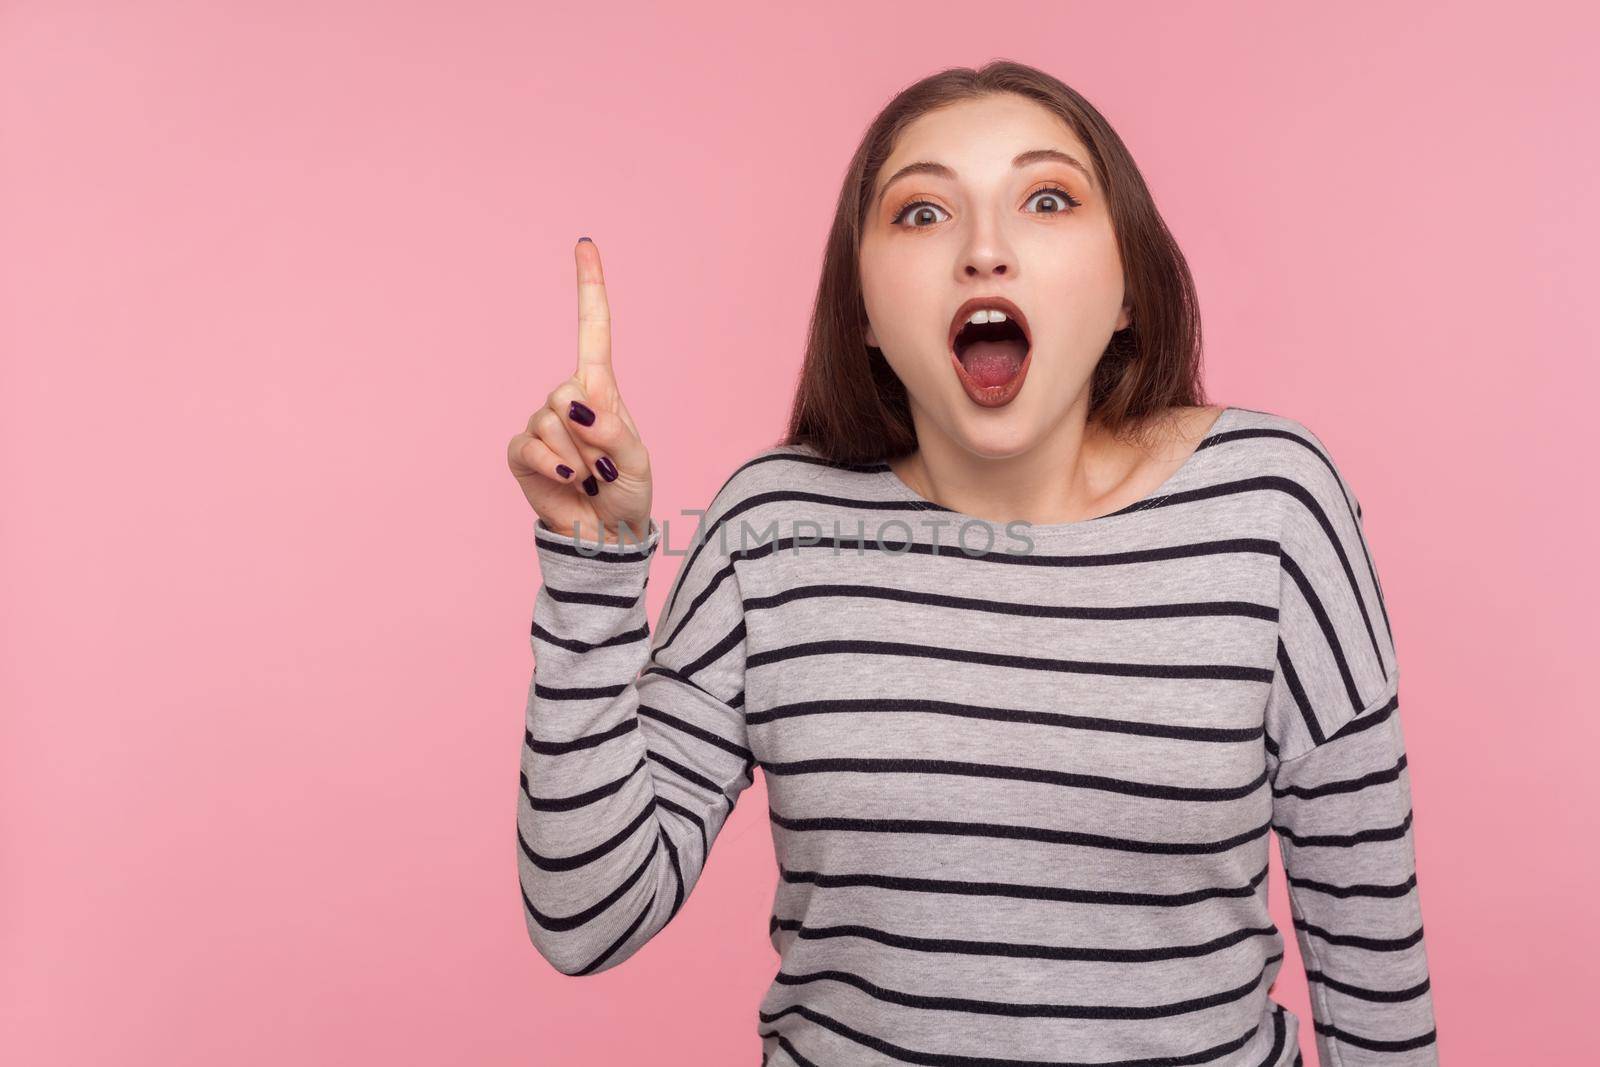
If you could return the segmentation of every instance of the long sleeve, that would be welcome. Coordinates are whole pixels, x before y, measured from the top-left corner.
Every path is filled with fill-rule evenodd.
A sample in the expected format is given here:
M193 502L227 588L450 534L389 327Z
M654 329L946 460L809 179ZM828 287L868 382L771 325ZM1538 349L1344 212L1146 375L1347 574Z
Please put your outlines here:
M1308 980L1317 1050L1323 1067L1435 1065L1439 1062L1416 870L1412 798L1400 716L1399 673L1389 621L1354 495L1319 440L1306 433L1313 445L1304 475L1294 480L1281 531L1278 663L1266 711L1268 762L1273 781L1273 821L1287 878L1294 925Z
M684 559L653 641L643 601L649 563L662 537L654 520L643 543L604 546L558 534L539 521L534 528L541 579L530 634L535 663L526 708L517 822L519 871L527 930L534 947L561 973L587 976L613 967L637 951L676 915L704 869L709 850L754 771L742 707L745 649L742 604L734 566L709 543Z

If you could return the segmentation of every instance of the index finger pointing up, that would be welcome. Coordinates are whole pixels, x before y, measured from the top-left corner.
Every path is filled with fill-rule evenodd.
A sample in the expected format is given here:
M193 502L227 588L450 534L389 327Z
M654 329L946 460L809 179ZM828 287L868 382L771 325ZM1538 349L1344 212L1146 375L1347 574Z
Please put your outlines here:
M578 344L578 368L581 372L585 367L609 367L611 359L611 339L609 309L600 258L596 245L588 238L578 241L575 252L577 276L579 319Z

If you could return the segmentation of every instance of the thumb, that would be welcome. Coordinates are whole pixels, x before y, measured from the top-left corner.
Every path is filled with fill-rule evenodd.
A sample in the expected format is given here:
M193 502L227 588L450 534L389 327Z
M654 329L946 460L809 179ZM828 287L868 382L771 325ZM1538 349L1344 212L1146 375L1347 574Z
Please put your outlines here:
M603 473L598 461L603 457L609 458L619 477L648 481L650 474L648 455L640 438L623 414L587 392L579 382L573 379L560 386L551 396L551 405L560 415L585 464L592 470Z

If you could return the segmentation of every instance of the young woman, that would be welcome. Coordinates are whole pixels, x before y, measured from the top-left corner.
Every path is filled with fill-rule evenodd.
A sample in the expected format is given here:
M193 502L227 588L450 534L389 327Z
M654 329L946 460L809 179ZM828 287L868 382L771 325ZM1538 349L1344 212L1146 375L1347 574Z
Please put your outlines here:
M661 529L650 517L650 460L613 377L605 291L596 246L579 241L580 360L510 444L510 463L533 508L540 571L518 816L519 868L531 941L560 972L591 975L628 959L680 910L737 798L763 768L779 872L769 931L782 963L758 1011L764 1064L1199 1064L1262 1067L1303 1063L1296 1016L1270 997L1285 945L1268 912L1268 829L1277 831L1323 1064L1437 1064L1392 635L1355 497L1317 435L1287 415L1201 403L1199 324L1189 272L1124 145L1092 105L1058 80L1021 65L945 71L905 90L874 122L849 167L830 239L788 436L736 466L708 505L652 638L641 595Z

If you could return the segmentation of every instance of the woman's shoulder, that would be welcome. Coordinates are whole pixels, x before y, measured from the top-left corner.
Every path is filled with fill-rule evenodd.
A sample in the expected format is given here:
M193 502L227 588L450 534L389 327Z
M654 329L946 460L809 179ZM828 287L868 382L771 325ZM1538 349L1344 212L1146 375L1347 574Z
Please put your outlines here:
M1261 472L1293 477L1337 470L1325 433L1332 433L1334 438L1348 437L1357 430L1319 432L1303 420L1284 413L1229 404L1211 435L1218 444L1230 442L1240 445L1235 451L1258 466Z
M1213 480L1248 482L1273 492L1267 495L1277 502L1280 516L1349 514L1360 519L1361 505L1344 463L1336 456L1355 451L1348 444L1364 433L1356 418L1347 425L1332 427L1319 420L1315 429L1303 419L1279 412L1233 406L1223 416L1229 421L1210 436L1217 454L1210 460ZM1357 474L1354 481L1365 483L1365 476Z
M1342 441L1360 432L1358 428L1318 432L1306 421L1278 411L1228 404L1203 436L1210 453L1204 461L1211 480L1262 479L1260 487L1283 489L1290 497L1311 494L1322 499L1353 496L1327 441ZM877 497L889 466L885 460L851 463L826 458L813 445L773 444L746 453L730 467L708 509L708 516L821 496L847 499Z
M798 493L840 493L879 477L889 468L885 462L846 463L827 458L810 444L776 444L747 453L734 465L716 492L710 511L723 512L762 503L794 499Z

